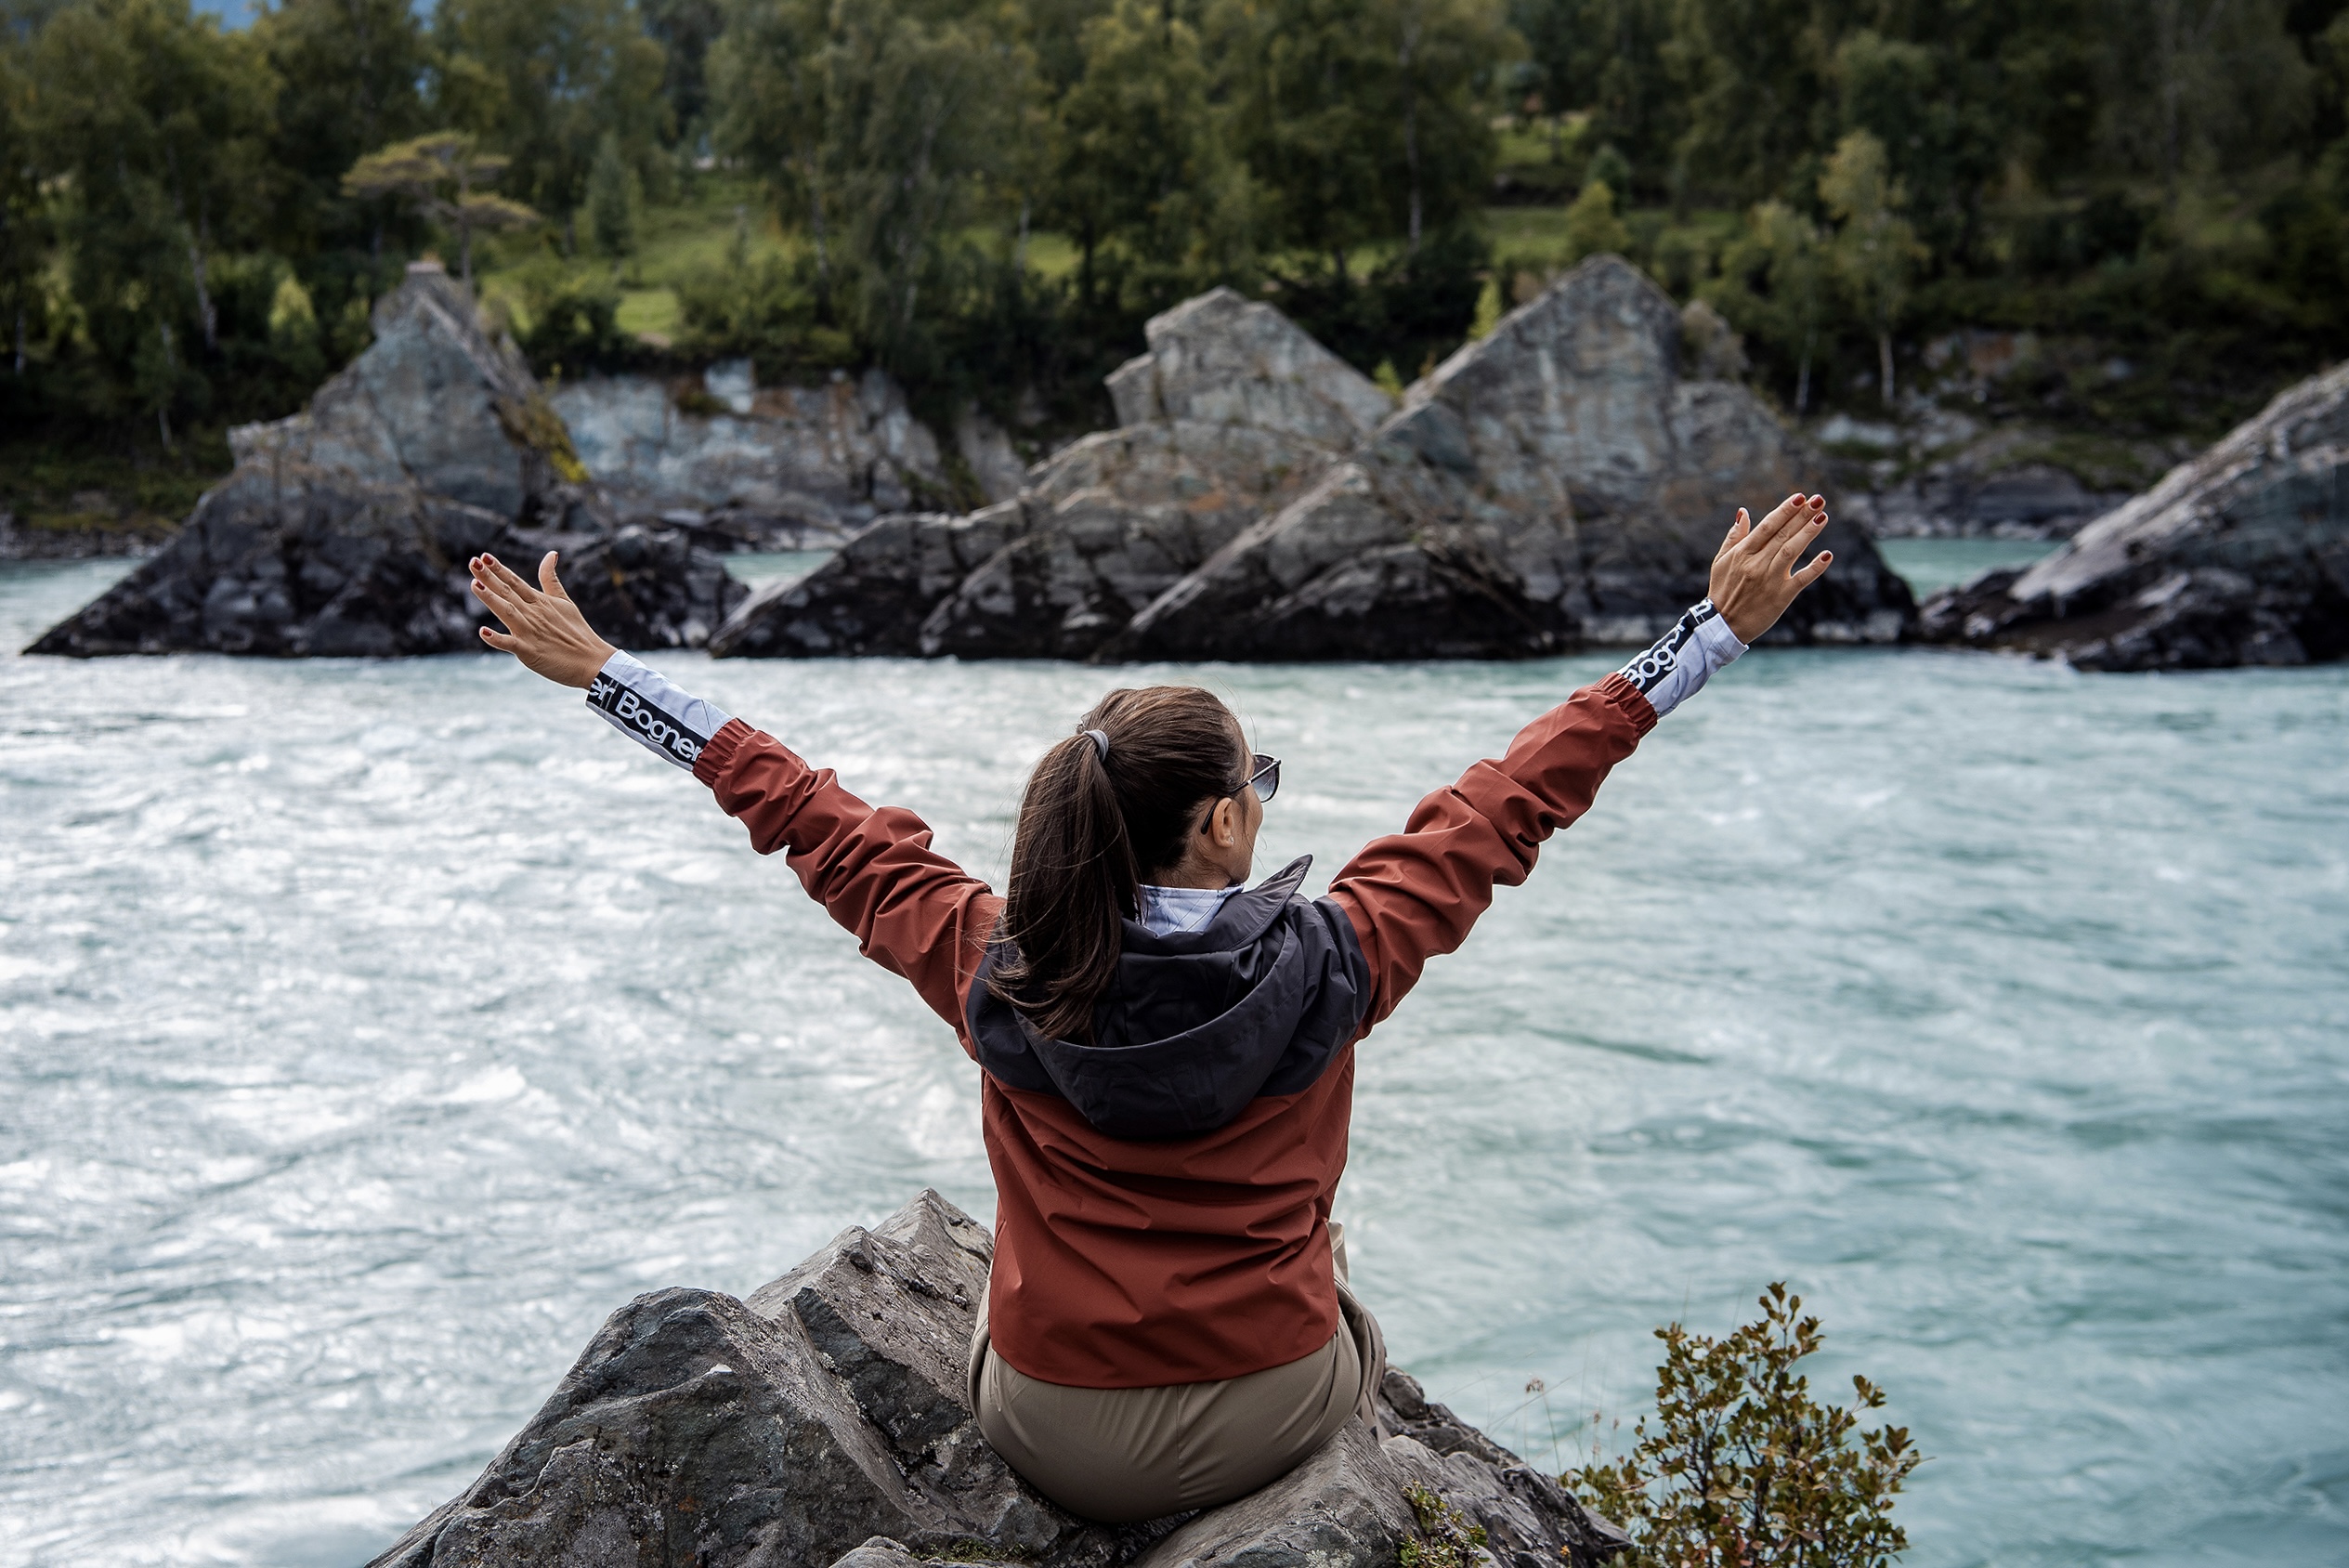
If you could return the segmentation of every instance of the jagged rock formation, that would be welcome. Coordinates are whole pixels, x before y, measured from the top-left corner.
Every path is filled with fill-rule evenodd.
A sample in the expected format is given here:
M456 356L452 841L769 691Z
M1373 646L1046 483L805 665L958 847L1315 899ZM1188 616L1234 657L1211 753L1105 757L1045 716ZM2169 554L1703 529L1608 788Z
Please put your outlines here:
M1277 508L1373 428L1393 407L1386 394L1272 308L1220 288L1155 318L1145 328L1150 348L1109 377L1121 426L1079 440L1033 470L1020 496L962 518L934 515L881 519L813 575L753 597L711 644L717 655L957 654L968 657L1088 657L1149 603L1270 510Z
M1680 378L1680 316L1664 294L1617 257L1587 262L1410 390L1402 410L1271 308L1218 289L1151 322L1151 352L1109 378L1122 426L1077 444L1036 471L1021 499L964 517L882 519L816 575L752 599L712 641L713 653L800 656L868 652L1114 659L1256 659L1515 657L1651 640L1697 597L1735 503L1766 508L1798 487L1819 488L1824 472L1812 455L1740 386ZM1891 642L1911 625L1913 600L1859 529L1839 524L1826 538L1839 564L1771 635L1781 642Z
M853 379L843 371L815 386L759 387L747 359L711 365L697 381L673 384L641 374L587 378L559 385L549 400L568 426L581 464L617 505L633 513L661 516L750 548L793 548L836 543L882 515L946 503L959 487L937 435L913 415L902 387L877 368ZM989 503L1018 494L1025 471L1003 430L982 414L968 410L954 426L952 454Z
M375 306L373 345L317 391L304 413L231 433L236 469L203 497L173 542L106 594L46 634L27 651L80 656L189 650L279 656L389 655L476 650L486 612L467 592L464 559L490 549L527 568L543 546L584 550L566 579L590 585L605 623L655 639L695 640L720 622L742 592L684 552L643 538L614 540L612 519L517 351L482 331L467 295L428 262Z
M2160 483L2085 529L2068 546L2023 571L2000 570L1935 597L1923 611L1923 634L1937 640L2061 657L2082 669L2118 671L2299 664L2349 657L2349 380L2344 365L2291 388L2208 451L2173 470Z
M1707 568L1738 503L1760 512L1798 488L1817 489L1822 473L1813 456L1741 386L1680 379L1680 314L1660 289L1618 257L1587 260L1421 381L1358 453L1325 473L1303 497L1256 525L1142 612L1108 650L1114 657L1273 659L1513 657L1651 640L1705 590ZM1913 601L1860 529L1838 522L1820 542L1837 554L1834 572L1790 610L1772 641L1895 642L1908 627Z
M1486 1553L1505 1568L1596 1568L1623 1540L1557 1485L1424 1397L1407 1374L1390 1373L1382 1410L1384 1439L1356 1420L1300 1467L1251 1496L1217 1509L1116 1529L1074 1518L1040 1496L987 1448L964 1401L964 1364L993 1252L988 1231L932 1192L869 1231L856 1227L745 1301L706 1290L669 1289L639 1298L612 1315L544 1406L465 1493L425 1518L370 1568L913 1568L914 1563L1030 1563L1035 1568L1178 1568L1238 1561L1259 1568L1389 1568L1420 1525L1405 1491L1419 1487L1487 1532Z

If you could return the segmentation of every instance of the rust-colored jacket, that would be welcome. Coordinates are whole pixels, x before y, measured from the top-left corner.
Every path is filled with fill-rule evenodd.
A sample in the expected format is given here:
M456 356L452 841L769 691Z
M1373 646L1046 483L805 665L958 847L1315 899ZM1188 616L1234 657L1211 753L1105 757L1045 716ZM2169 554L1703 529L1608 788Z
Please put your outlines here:
M1099 1131L1064 1097L982 1079L982 1124L999 1197L988 1313L994 1349L1018 1370L1047 1382L1101 1389L1220 1380L1288 1363L1322 1348L1339 1326L1326 1223L1346 1156L1354 1057L1350 1042L1301 1092L1259 1095L1233 1119L1203 1135L1167 1140L1121 1139ZM1354 1040L1390 1013L1432 956L1457 948L1498 885L1523 882L1544 840L1587 810L1601 782L1656 721L1648 698L1620 673L1582 690L1521 730L1501 760L1481 762L1416 805L1402 832L1375 840L1342 869L1329 889L1367 961L1369 994ZM763 855L781 850L805 887L879 963L907 979L975 1056L966 1004L1002 907L999 895L931 847L931 830L908 810L869 806L776 741L736 719L724 725L693 766Z

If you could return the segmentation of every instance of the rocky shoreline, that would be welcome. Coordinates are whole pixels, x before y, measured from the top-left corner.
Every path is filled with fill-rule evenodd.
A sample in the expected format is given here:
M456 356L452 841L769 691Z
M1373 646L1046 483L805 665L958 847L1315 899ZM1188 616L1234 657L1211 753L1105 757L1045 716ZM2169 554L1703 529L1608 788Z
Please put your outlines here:
M1037 1493L988 1448L966 1403L964 1366L993 1255L991 1234L932 1191L879 1224L852 1229L749 1299L677 1287L642 1296L614 1313L539 1412L467 1489L422 1521L369 1568L885 1568L1015 1561L1040 1568L1391 1568L1405 1543L1481 1528L1484 1540L1457 1556L1462 1568L1597 1568L1628 1543L1559 1484L1426 1397L1409 1374L1390 1369L1381 1392L1379 1431L1355 1419L1298 1469L1250 1496L1218 1509L1119 1528L1075 1518Z
M478 650L488 611L469 594L464 560L491 550L527 568L545 548L566 552L566 576L591 618L633 647L700 646L747 591L681 530L624 525L579 461L565 427L513 345L485 331L469 295L432 263L420 263L373 309L374 343L318 390L302 414L230 433L236 468L203 495L187 522L162 550L25 651L79 657L191 651L268 656L387 656Z
M1219 288L1151 320L1148 350L1108 378L1119 422L1025 467L1006 432L969 411L943 443L880 372L804 387L757 387L745 361L712 366L692 384L607 377L547 390L433 263L376 305L374 343L290 419L231 432L236 466L139 568L26 651L79 656L197 650L269 656L388 656L475 650L486 613L466 593L463 559L486 549L526 562L552 547L593 621L627 647L707 647L718 657L896 656L1136 660L1519 658L1648 643L1703 592L1728 498L1826 490L1838 564L1767 639L1819 647L1924 641L2037 655L2110 671L2306 663L2349 657L2349 367L2314 378L2141 494L2118 489L2160 454L2146 449L2055 464L2046 433L1989 427L1951 408L1946 387L1912 395L1908 424L1874 425L1839 414L1799 436L1737 382L1735 339L1703 305L1683 310L1620 257L1595 255L1393 399L1267 305ZM1938 593L1922 612L1871 536L2068 538L2047 560ZM138 552L164 528L77 495L73 529L0 518L0 556L62 558ZM724 569L726 551L835 546L816 572L751 594ZM1943 352L1943 378L1991 375L2006 352L1993 334L1959 334Z

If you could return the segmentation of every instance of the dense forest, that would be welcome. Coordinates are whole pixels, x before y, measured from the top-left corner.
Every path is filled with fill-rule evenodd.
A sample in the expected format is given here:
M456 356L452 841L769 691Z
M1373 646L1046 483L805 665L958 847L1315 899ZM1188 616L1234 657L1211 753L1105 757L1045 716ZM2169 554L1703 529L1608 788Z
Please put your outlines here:
M2042 416L2135 432L2208 431L2349 345L2349 4L2342 0L445 0L423 17L405 0L286 0L235 31L176 0L0 0L0 409L13 449L98 443L147 462L215 462L228 423L285 412L366 341L369 303L423 252L471 273L546 372L750 353L770 379L878 361L933 407L969 396L1037 427L1099 417L1099 374L1135 349L1148 314L1216 281L1268 296L1365 370L1405 382L1562 266L1597 249L1625 252L1680 299L1704 297L1741 333L1752 381L1788 412L1886 408L1937 335L1963 326L2028 332L2048 349L1999 390ZM649 289L643 259L653 235L700 235ZM631 322L631 299L659 297L657 323Z

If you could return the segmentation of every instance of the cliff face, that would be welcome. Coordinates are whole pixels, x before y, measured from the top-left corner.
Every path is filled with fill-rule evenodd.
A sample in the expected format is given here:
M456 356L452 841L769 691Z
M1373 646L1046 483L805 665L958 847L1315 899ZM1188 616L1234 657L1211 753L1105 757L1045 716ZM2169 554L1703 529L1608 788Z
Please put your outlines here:
M2069 544L2024 571L1999 571L1936 597L1924 609L1924 633L1936 641L2059 656L2084 669L2120 671L2298 664L2349 657L2349 365L2293 386L2209 451L2173 470L2160 484L2082 529Z
M816 385L762 387L746 359L713 364L696 381L672 384L641 374L588 378L561 385L550 396L584 464L616 504L634 513L668 516L750 548L798 548L835 544L883 514L905 512L958 489L939 437L912 414L903 389L879 369L853 378L841 371ZM976 411L967 411L954 428L950 452L988 502L1017 494L1025 470L1002 430Z
M203 497L174 540L105 595L44 635L28 652L82 656L190 650L281 656L412 654L476 650L486 612L467 592L464 559L489 549L525 568L543 547L559 547L591 621L635 647L704 640L744 593L711 558L634 531L623 538L519 353L482 331L469 298L433 264L420 264L374 308L374 344L318 390L302 414L231 433L236 469Z
M987 1448L964 1399L964 1364L993 1252L990 1233L932 1192L870 1230L857 1227L747 1300L678 1288L643 1296L614 1313L539 1413L465 1492L424 1520L370 1568L914 1568L915 1563L1026 1561L1037 1568L1181 1568L1238 1561L1255 1568L1390 1568L1402 1545L1426 1528L1429 1497L1483 1530L1494 1568L1597 1568L1623 1541L1556 1484L1425 1398L1407 1374L1390 1372L1382 1402L1383 1437L1356 1420L1288 1476L1228 1507L1119 1529L1075 1519L1035 1492Z
M1033 470L1020 497L971 515L882 518L816 574L748 602L711 642L715 653L798 657L866 653L1114 659L1366 659L1525 656L1651 641L1705 590L1706 569L1738 503L1764 510L1794 490L1823 487L1824 464L1739 385L1682 376L1679 314L1662 292L1617 257L1595 257L1410 389L1401 408L1271 307L1218 289L1151 321L1149 352L1109 378L1121 426L1088 438ZM1913 600L1862 532L1840 523L1824 541L1838 555L1829 581L1799 601L1771 640L1823 643L1895 642L1913 622Z

